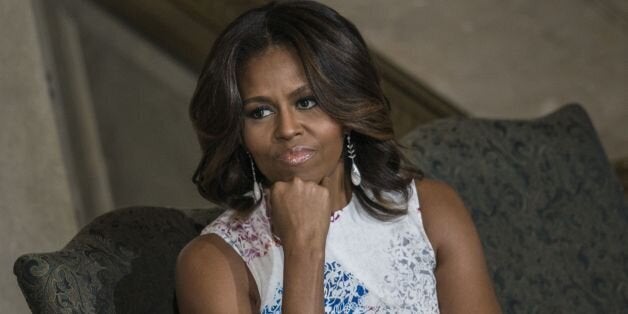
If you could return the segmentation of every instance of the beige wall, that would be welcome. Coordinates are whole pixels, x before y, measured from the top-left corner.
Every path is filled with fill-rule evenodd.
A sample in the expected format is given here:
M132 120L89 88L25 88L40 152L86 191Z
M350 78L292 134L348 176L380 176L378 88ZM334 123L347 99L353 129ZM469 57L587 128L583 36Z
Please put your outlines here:
M14 260L20 255L27 252L56 250L71 238L77 230L76 217L60 140L60 129L56 123L55 108L46 80L46 73L42 56L42 46L36 30L36 22L31 1L0 0L0 72L0 241L3 252L0 259L0 311L4 313L29 313L12 271Z
M0 241L4 250L0 264L0 304L2 313L27 313L28 309L12 272L13 263L20 254L60 250L84 224L98 215L115 208L134 205L150 205L180 208L207 207L208 203L198 195L191 180L199 155L198 145L187 116L187 106L195 85L195 75L162 51L95 6L80 0L55 1L39 0L26 1L0 0L0 101L0 215Z
M592 119L608 154L613 159L628 155L628 48L628 2L621 0L586 1L582 0L531 1L511 0L445 1L416 0L323 0L353 21L373 48L438 91L472 115L486 117L521 118L537 117L553 110L567 102L578 102L584 105Z
M193 73L144 38L98 8L85 2L71 0L66 13L73 17L82 57L82 66L90 96L89 104L81 103L74 105L78 107L89 106L93 112L93 126L98 135L99 147L107 176L112 207L116 208L135 205L150 205L183 208L208 206L208 202L200 197L190 179L200 158L200 150L188 116L187 108L195 87L196 77ZM91 143L82 143L85 147Z

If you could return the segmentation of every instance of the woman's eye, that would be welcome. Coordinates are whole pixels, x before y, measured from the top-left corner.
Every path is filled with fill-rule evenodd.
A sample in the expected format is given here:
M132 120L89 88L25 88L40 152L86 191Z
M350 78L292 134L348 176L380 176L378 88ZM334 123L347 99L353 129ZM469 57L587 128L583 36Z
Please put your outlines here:
M250 117L254 119L260 119L272 114L272 112L271 108L264 106L260 106L250 111L247 115Z
M310 109L316 106L317 104L317 102L315 98L313 97L304 97L306 98L299 99L296 104L297 108L300 109Z

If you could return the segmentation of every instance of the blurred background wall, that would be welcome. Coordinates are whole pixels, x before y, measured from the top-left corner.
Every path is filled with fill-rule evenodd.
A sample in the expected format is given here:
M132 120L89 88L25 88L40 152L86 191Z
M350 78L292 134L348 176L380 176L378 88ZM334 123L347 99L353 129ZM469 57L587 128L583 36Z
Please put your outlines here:
M4 250L0 264L0 304L6 313L28 313L12 273L12 262L22 253L60 249L87 221L114 208L135 205L152 205L185 208L209 206L196 192L190 180L200 153L186 112L201 62L218 31L244 9L266 2L262 0L208 1L180 0L0 0L0 241ZM628 4L623 0L567 1L480 0L476 1L374 0L323 1L355 22L370 45L384 79L384 86L395 107L395 130L401 135L417 124L452 115L510 118L536 118L572 101L581 102L589 112L610 158L619 166L628 156Z
M451 1L409 0L374 1L355 0L335 1L323 1L334 7L353 21L376 50L388 56L400 67L423 80L462 109L474 116L508 118L532 118L551 112L567 102L578 102L584 105L592 119L610 158L615 159L628 156L628 0L560 0L552 1L500 0Z

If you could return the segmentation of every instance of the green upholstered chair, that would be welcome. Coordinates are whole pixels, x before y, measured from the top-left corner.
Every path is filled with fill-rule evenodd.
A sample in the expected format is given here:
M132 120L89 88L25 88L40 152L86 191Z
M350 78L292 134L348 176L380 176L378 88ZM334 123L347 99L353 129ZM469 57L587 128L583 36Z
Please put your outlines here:
M498 298L505 313L626 313L628 309L628 209L621 185L608 161L586 112L579 105L568 105L554 113L536 120L516 121L473 119L446 119L418 127L405 137L404 142L409 149L410 158L431 177L445 181L455 187L469 208L480 235Z
M15 262L14 269L20 287L33 313L176 313L174 282L174 269L177 255L184 245L200 233L201 229L221 213L220 209L181 210L155 207L130 207L112 211L97 218L84 227L64 248L56 252L23 255Z
M418 127L404 138L411 159L430 177L446 181L455 187L470 209L480 234L498 297L505 313L620 313L628 308L628 210L619 181L615 176L586 114L578 105L570 105L544 118L524 121L513 121L455 118L442 120ZM83 228L66 247L58 252L22 255L15 263L14 272L31 309L38 313L176 313L174 294L174 267L178 251L221 211L217 209L186 211L172 209L135 207L116 210L98 218Z

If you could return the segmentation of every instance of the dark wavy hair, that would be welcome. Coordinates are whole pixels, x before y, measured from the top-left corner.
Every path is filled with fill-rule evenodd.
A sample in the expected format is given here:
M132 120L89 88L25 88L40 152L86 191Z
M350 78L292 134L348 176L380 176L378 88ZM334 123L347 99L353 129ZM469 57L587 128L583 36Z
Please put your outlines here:
M331 8L313 1L292 1L288 2L275 2L247 11L232 22L215 41L203 68L190 107L190 115L203 152L202 158L193 178L201 195L209 201L244 212L252 210L256 204L250 192L253 184L251 165L241 134L243 122L243 104L238 88L238 76L247 60L274 45L293 49L300 58L308 81L321 108L346 129L350 130L356 153L355 161L362 174L362 184L354 189L358 200L371 215L382 220L388 220L407 213L406 203L410 192L407 187L413 178L422 179L422 174L405 159L395 138L390 115L390 106L381 89L378 75L362 37L354 25ZM406 202L394 203L384 192L398 192ZM263 184L270 184L259 170L257 176ZM345 172L348 179L351 164L346 157Z

